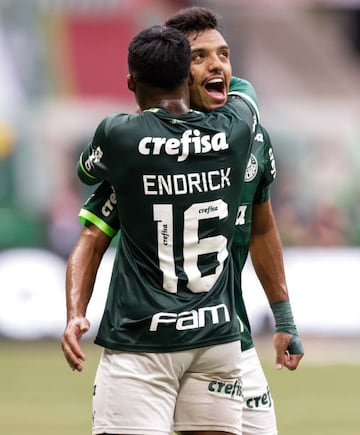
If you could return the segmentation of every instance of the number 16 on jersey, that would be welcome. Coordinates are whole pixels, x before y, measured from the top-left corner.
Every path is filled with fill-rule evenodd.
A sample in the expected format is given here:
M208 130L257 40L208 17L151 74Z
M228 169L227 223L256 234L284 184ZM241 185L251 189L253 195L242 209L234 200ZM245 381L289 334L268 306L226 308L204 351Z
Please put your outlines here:
M199 224L201 220L218 218L220 220L228 217L228 206L223 200L219 199L213 201L193 204L185 210L183 218L184 220L183 243L183 271L186 275L188 279L187 288L195 293L206 292L210 290L218 278L224 267L224 262L229 255L227 247L227 238L222 235L201 238L199 234ZM163 289L171 293L176 293L177 289L178 277L176 273L174 254L174 227L173 204L154 204L153 209L154 219L157 223L157 234L159 267L163 273ZM214 259L214 272L203 277L198 266L198 259L200 255L205 254L216 253L216 262Z

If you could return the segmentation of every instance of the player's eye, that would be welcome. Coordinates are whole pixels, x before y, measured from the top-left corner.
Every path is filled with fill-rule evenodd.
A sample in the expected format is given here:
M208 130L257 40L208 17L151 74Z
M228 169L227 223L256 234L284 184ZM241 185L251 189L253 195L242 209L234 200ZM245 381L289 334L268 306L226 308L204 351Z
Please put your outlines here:
M203 53L196 52L198 53L193 53L192 57L192 61L198 61L203 59L204 57Z

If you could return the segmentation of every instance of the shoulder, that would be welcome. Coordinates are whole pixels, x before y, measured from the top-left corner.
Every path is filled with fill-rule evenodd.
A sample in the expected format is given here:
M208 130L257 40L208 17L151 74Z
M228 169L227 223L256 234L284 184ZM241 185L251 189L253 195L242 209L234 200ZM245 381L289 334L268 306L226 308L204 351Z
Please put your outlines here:
M251 82L247 80L233 76L232 75L230 84L229 93L231 93L236 92L245 94L250 97L258 104L258 100L256 92L254 87Z
M269 173L269 177L272 181L276 176L276 170L275 157L272 144L270 138L269 133L263 125L259 124L257 127L255 136L254 141L253 150L258 150L258 156L262 155L265 164Z
M262 139L263 142L269 146L271 146L271 141L270 136L268 131L262 124L258 124L256 133L261 135Z
M103 131L106 137L114 128L120 128L124 127L131 121L139 118L139 114L117 113L116 113L109 115L101 121L98 128L103 130Z
M231 79L229 91L229 96L238 96L247 103L256 114L258 119L260 119L260 115L258 99L256 93L255 89L249 81L233 76Z

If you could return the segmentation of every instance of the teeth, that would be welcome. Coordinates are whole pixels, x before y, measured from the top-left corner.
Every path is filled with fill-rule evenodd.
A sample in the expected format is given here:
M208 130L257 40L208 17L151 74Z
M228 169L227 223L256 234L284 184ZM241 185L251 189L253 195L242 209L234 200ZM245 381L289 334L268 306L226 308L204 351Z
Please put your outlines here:
M220 83L223 83L223 80L219 78L215 78L210 80L209 79L208 84Z

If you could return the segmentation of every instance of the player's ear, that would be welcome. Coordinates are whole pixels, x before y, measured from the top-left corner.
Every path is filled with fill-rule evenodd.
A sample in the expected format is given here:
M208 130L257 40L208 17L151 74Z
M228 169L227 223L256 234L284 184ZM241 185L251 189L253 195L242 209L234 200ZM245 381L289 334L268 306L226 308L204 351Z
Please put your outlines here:
M136 84L135 86L135 81L132 75L132 74L129 73L127 76L127 85L129 90L133 92L135 92Z
M191 71L190 70L188 81L188 86L190 87L194 82L194 77Z

